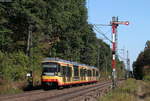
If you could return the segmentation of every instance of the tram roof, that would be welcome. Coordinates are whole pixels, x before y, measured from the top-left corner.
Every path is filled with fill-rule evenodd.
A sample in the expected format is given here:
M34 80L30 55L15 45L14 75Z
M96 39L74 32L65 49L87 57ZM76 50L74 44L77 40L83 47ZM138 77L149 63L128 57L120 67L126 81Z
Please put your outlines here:
M91 68L95 68L97 67L86 65L87 64L83 64L76 62L70 61L57 58L44 58L43 61L51 61L64 62L70 64L72 64L76 66L86 66Z

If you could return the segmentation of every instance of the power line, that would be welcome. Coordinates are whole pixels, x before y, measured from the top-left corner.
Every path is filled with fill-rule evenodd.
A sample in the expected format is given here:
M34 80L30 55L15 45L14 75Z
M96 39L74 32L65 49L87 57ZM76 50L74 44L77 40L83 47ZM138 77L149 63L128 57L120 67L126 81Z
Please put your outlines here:
M126 58L121 56L122 55L117 54L117 56L118 56L123 60L128 60Z
M112 41L104 34L106 33L103 33L94 23L94 27L92 28L96 29L94 30L101 34L104 38L112 43Z

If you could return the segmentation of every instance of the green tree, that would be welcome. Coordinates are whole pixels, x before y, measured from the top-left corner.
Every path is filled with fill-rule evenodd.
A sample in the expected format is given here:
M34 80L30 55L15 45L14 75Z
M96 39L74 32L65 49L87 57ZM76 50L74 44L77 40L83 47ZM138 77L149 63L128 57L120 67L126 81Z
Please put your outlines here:
M144 75L143 68L144 70L144 66L146 66L150 65L150 46L149 48L150 44L150 41L147 41L145 47L144 51L142 51L139 55L137 59L134 63L133 65L134 69L134 73L137 79L142 79Z

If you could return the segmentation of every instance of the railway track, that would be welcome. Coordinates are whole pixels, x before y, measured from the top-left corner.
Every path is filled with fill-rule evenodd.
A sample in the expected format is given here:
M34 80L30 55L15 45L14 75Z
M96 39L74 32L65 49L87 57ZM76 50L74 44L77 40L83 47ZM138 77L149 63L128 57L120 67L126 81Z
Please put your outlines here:
M57 90L55 89L46 91L42 90L32 91L20 94L13 95L1 96L0 97L0 101L74 101L72 100L77 101L78 98L79 101L81 100L86 101L90 98L88 97L91 96L94 98L93 94L94 95L100 96L102 93L103 92L107 91L110 86L113 83L110 81L105 81L105 82L94 84L89 85L81 86L70 88L66 88L61 90Z
M94 90L94 92L101 88L110 86L112 84L109 80L109 82L101 83L95 85L91 87L83 88L70 92L67 92L56 96L50 97L45 98L37 100L38 101L66 101L73 100L75 98L83 96L88 93L91 92L93 92Z

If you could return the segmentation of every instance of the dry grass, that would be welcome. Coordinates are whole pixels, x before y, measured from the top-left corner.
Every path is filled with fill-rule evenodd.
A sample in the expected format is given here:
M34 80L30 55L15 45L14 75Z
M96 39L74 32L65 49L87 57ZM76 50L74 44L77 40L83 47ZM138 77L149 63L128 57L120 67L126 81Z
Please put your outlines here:
M140 81L132 79L128 79L128 80L124 82L121 86L107 94L103 97L99 99L101 100L98 101L150 101L150 82Z
M16 83L9 82L5 82L5 83L0 85L0 95L9 94L14 94L18 93L23 92L22 88L24 85L24 83L20 82L14 82Z

